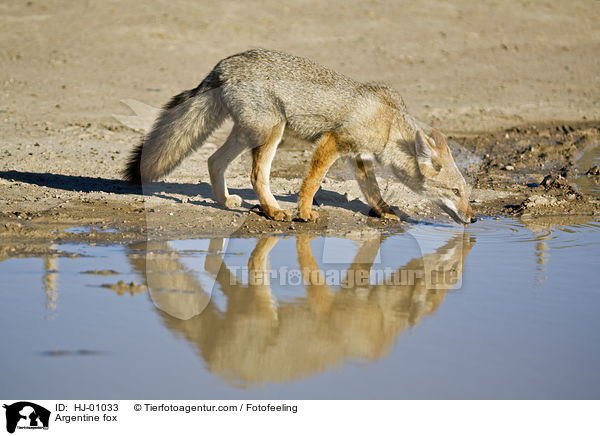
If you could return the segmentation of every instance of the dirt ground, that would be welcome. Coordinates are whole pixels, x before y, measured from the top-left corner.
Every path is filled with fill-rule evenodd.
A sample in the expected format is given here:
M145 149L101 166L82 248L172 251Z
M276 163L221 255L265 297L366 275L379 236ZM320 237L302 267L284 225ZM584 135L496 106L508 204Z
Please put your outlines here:
M403 225L371 217L345 162L339 161L326 177L316 198L321 218L315 223L278 223L266 220L253 207L258 203L249 182L249 156L241 156L228 171L228 184L246 200L238 210L224 210L212 200L205 161L228 134L225 125L209 142L162 181L138 191L118 180L129 150L137 144L161 105L177 92L194 87L221 58L252 47L273 48L308 57L359 80L386 82L401 91L413 116L444 131L455 141L454 153L473 189L471 200L478 216L596 216L600 208L597 187L600 170L594 168L600 142L600 9L596 1L424 1L420 2L348 1L282 3L273 1L247 2L129 1L75 2L51 1L11 1L0 3L0 234L4 255L16 249L12 241L25 241L19 250L35 250L35 240L121 241L152 236L164 238L235 234L314 232L341 235L370 227L389 228ZM294 143L283 143L274 161L271 188L284 208L295 209L296 195L312 151ZM445 220L440 211L382 173L380 183L385 197L404 219Z

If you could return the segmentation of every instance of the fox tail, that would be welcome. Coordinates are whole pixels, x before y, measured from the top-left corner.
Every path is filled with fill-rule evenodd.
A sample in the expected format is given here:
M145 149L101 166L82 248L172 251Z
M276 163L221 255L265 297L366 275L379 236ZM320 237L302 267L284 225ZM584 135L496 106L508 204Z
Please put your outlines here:
M202 145L214 130L220 126L228 114L221 100L220 81L211 73L194 89L185 91L173 97L164 107L154 124L151 130L137 147L132 152L122 175L125 181L134 184L154 181L169 173L187 156Z

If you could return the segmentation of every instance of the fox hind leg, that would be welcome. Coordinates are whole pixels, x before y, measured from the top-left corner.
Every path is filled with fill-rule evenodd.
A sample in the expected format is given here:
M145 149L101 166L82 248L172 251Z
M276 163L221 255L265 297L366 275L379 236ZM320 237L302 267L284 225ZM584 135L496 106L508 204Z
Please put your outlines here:
M389 205L383 200L374 171L372 159L363 159L360 155L355 158L355 173L359 186L372 210L379 217L384 218L398 220L398 216L393 211Z
M286 123L282 122L274 127L267 139L261 146L252 149L252 168L251 179L252 185L259 199L263 211L269 218L280 221L291 221L291 213L280 208L270 189L270 174L272 161L278 146L282 138Z
M242 130L238 126L234 125L233 129L224 144L219 148L209 157L208 162L209 171L213 193L217 202L223 206L230 208L236 208L240 206L242 202L241 198L237 195L230 195L227 186L225 179L225 172L230 163L243 152L252 147L252 145Z

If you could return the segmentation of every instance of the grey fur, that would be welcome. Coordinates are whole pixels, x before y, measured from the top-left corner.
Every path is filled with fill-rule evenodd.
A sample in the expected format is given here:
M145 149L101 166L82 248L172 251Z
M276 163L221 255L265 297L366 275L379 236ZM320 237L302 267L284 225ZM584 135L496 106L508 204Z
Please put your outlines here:
M286 128L305 140L313 141L327 131L343 129L348 120L361 115L360 106L367 107L376 99L379 104L390 105L402 111L405 107L401 97L392 89L384 85L372 83L362 84L307 59L271 50L254 49L226 58L219 62L198 88L176 95L164 108L153 127L140 146L133 151L130 161L124 172L125 179L134 183L154 181L170 172L188 155L199 147L229 115L235 123L245 127L252 140L258 144L271 129L282 121L286 121ZM352 148L383 146L379 137L374 145L366 130L363 134L353 136L353 142L359 141L363 144L351 144Z
M184 158L203 144L213 131L221 125L227 115L220 100L220 81L210 74L196 89L185 91L173 97L170 102L166 104L152 128L141 144L133 150L123 174L126 181L137 184L156 180L172 171Z
M273 156L282 135L291 135L314 142L328 133L334 134L339 153L353 156L358 160L371 155L381 163L392 168L400 180L413 190L438 200L443 196L446 210L451 205L456 221L469 222L470 208L457 215L454 198L449 194L455 186L466 193L466 185L449 153L444 139L436 150L436 144L427 137L433 151L429 156L418 156L415 140L421 127L406 111L405 105L398 92L382 84L358 82L306 59L271 50L254 49L222 59L198 87L175 96L164 108L149 134L133 152L123 176L130 182L146 182L155 180L169 173L188 155L202 145L213 131L229 116L233 121L234 127L224 146L217 150L208 161L212 188L218 202L229 207L239 206L241 199L228 193L224 175L228 164L245 150L260 147L269 147L269 159ZM260 204L279 216L283 216L269 190L267 173L259 182L266 187ZM428 169L427 158L437 158L439 154L446 157L441 180ZM379 214L392 212L383 201L378 189L370 195L372 205ZM364 185L377 183L372 175ZM270 159L263 165L270 169Z

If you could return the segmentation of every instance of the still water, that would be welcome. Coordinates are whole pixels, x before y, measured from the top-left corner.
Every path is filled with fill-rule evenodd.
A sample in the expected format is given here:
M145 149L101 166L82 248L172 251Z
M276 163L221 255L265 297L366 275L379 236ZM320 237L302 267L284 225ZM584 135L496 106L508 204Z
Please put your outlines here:
M600 251L600 222L564 223L487 219L467 227L415 224L384 234L372 231L343 238L299 236L282 237L198 239L118 245L54 244L56 254L0 261L0 340L2 344L0 383L3 398L70 399L139 398L221 399L236 398L310 399L525 398L600 398L600 289L596 275Z

